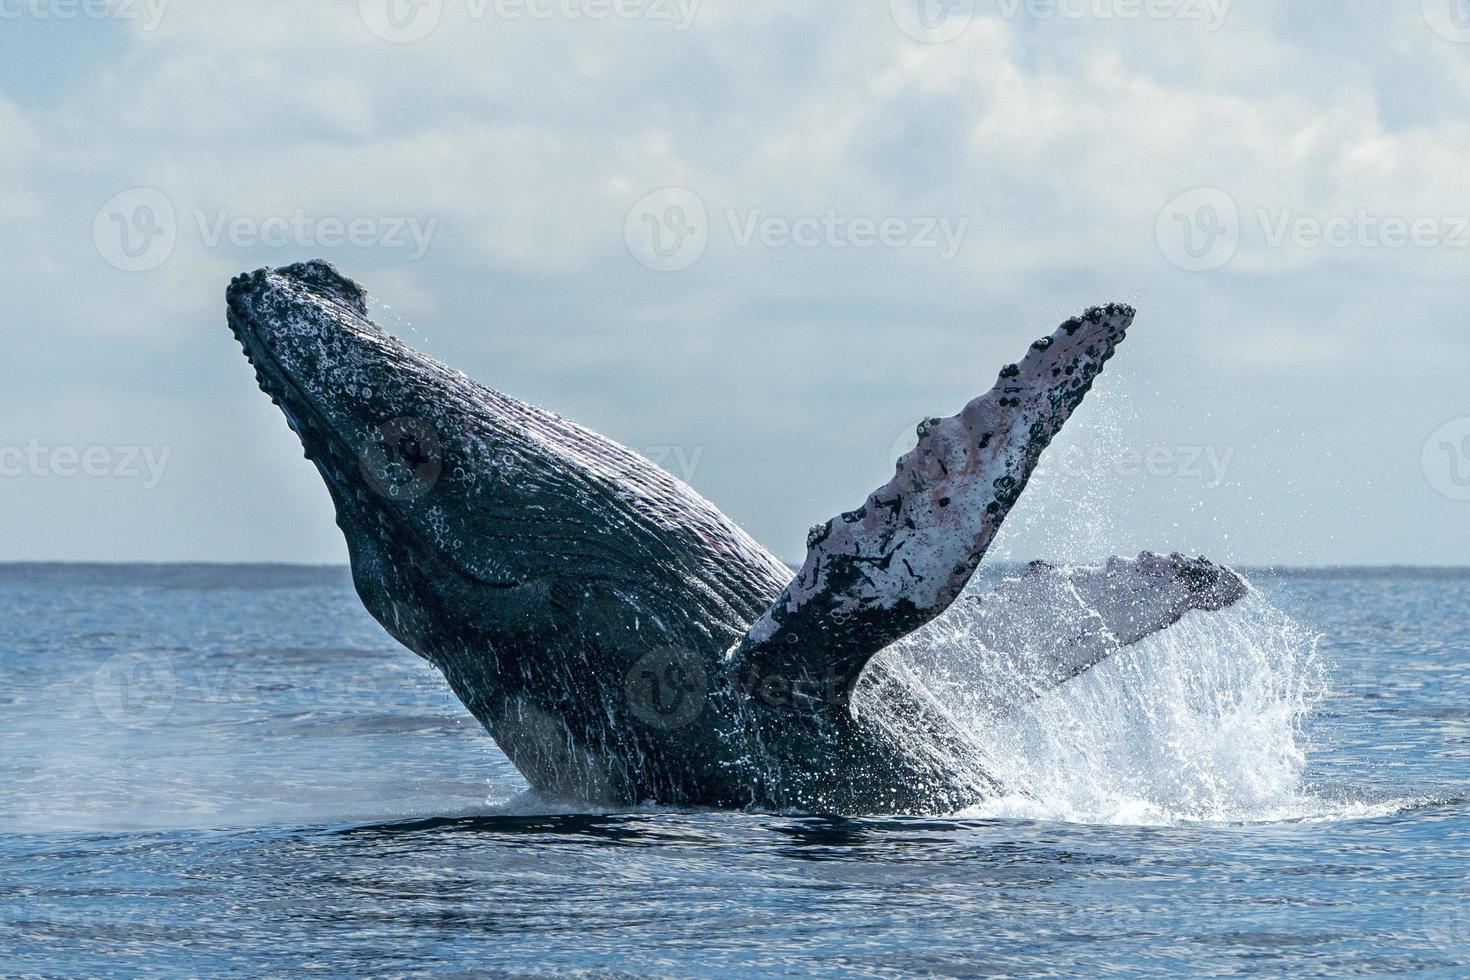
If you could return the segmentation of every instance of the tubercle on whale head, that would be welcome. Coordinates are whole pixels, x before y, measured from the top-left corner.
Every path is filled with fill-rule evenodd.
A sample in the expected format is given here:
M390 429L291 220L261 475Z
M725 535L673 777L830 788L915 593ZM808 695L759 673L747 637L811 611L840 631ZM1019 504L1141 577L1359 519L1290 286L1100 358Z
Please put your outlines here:
M408 349L368 320L364 292L325 262L315 261L274 270L262 269L232 279L226 294L229 326L255 370L257 383L281 410L302 441L306 455L321 468L330 488L343 491L361 448L363 431L386 419L411 412L408 386L394 382L388 363L403 360Z

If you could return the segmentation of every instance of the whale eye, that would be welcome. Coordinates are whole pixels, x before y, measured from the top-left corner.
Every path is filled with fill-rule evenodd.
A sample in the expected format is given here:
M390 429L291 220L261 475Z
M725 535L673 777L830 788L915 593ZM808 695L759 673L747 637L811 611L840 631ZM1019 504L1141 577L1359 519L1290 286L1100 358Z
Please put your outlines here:
M422 445L412 433L406 433L398 442L396 448L403 461L411 467L415 468L427 464L430 460Z
M367 441L360 455L361 469L370 487L381 495L396 500L411 500L423 496L436 484L443 468L443 455L436 430L425 420L413 417L401 417L380 424L370 431Z

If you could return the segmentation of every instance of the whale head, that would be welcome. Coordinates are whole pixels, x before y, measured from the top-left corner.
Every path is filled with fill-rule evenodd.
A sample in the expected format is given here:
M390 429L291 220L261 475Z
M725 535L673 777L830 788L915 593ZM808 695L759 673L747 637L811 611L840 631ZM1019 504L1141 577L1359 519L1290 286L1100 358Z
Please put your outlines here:
M262 269L236 277L227 290L228 323L255 370L257 383L281 410L327 487L348 546L355 584L369 611L405 645L427 657L432 643L413 612L448 601L445 589L508 588L535 577L539 569L516 565L516 549L481 550L478 561L456 562L456 525L464 519L457 498L446 490L466 451L449 442L470 436L505 454L512 453L512 435L475 422L465 379L403 343L368 319L365 291L324 261L313 261L276 269Z
M234 278L227 292L228 322L255 371L258 385L283 412L291 429L301 438L305 454L318 467L342 514L344 501L354 496L368 503L365 462L377 428L389 419L414 415L422 399L434 396L437 380L428 365L416 363L416 354L367 319L366 295L326 262L315 261L273 270L263 269ZM382 485L389 497L411 495L428 476L432 446L417 446L405 438L386 449L398 451L394 461L411 466L421 480L388 480Z
M396 638L421 654L438 660L434 630L447 606L458 610L455 642L515 646L530 629L611 633L610 619L638 624L646 637L655 621L678 634L677 645L729 643L770 598L782 569L706 501L642 457L565 419L484 387L402 342L369 320L364 290L321 260L238 276L227 290L228 322L255 370L259 385L280 408L328 487L351 557L355 584L369 610ZM636 595L622 613L606 609ZM763 559L774 569L760 575Z
M322 261L237 276L227 291L228 322L256 371L258 384L280 408L328 487L350 553L354 585L369 612L400 642L439 667L455 692L538 788L552 792L637 799L692 790L650 787L647 779L692 779L674 761L685 747L656 710L666 699L637 693L645 676L664 676L648 664L712 663L772 600L791 573L698 494L636 453L551 413L484 387L410 347L369 321L363 290ZM671 753L668 766L638 767L661 752Z

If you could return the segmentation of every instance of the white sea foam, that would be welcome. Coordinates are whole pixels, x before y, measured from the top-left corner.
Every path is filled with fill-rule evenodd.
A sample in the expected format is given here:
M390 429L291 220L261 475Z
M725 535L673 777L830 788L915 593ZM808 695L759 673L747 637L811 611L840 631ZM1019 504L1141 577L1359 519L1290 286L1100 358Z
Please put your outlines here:
M986 775L1000 783L1000 793L963 812L962 816L1020 818L1084 823L1153 825L1361 818L1395 811L1399 806L1333 801L1314 795L1303 779L1309 746L1305 724L1324 689L1324 670L1317 653L1317 635L1295 623L1256 592L1226 611L1189 613L1175 625L1121 651L1071 681L1054 688L1027 690L1024 678L1001 674L1016 663L982 647L975 638L972 614L961 603L905 646L899 670L920 687L964 737L934 752L961 771L972 767L977 783ZM859 703L859 711L873 711L875 702ZM997 698L994 686L1004 685L1005 698ZM997 700L1010 706L997 712Z

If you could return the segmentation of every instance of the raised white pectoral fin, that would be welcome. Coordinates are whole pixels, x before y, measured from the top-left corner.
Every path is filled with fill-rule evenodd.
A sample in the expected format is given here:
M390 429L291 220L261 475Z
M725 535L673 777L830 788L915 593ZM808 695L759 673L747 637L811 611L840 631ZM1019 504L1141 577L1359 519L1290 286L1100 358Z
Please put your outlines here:
M930 419L920 424L918 446L899 460L893 480L871 494L863 506L812 528L804 566L731 654L746 668L794 682L820 679L848 690L873 654L942 613L964 589L999 527L1022 492L1042 452L1081 401L1131 323L1134 309L1112 304L1066 322L1055 333L1034 343L1022 360L1003 369L994 387L951 417Z

